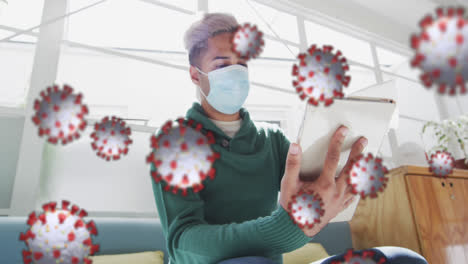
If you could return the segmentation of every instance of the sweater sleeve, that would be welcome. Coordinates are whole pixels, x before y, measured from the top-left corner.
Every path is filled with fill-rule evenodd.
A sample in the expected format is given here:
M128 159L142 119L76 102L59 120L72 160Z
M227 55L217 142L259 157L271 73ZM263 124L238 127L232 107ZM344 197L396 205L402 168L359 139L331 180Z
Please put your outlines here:
M188 192L187 196L175 195L173 193L164 191L162 186L152 180L154 194L158 211L166 238L168 252L175 264L186 263L216 263L224 259L232 258L240 256L257 255L280 254L294 250L304 245L310 240L299 227L294 224L285 210L280 205L271 215L239 223L234 223L219 225L209 224L204 218L204 202L198 193Z

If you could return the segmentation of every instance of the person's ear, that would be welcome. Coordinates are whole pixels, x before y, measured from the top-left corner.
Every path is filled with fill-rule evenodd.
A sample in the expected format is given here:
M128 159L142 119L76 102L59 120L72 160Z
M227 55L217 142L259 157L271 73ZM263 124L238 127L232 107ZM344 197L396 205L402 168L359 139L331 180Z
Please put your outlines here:
M195 85L200 86L200 82L198 70L193 66L191 65L189 69L190 74L191 78L192 81Z

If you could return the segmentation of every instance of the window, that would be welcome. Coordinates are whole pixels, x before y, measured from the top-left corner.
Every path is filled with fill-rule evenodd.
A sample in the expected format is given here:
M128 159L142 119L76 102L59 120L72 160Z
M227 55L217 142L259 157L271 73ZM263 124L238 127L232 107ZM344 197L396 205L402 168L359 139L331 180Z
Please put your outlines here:
M8 43L0 43L0 74L0 99L0 106L22 108L24 107L26 97L29 87L35 49L35 45L23 43L6 42Z
M344 91L345 95L352 95L352 93L376 84L375 72L373 70L355 65L350 65L350 69L347 73L347 75L351 76L351 80L348 88L344 88Z
M188 71L183 71L169 67L111 55L97 53L75 48L67 48L62 50L57 78L59 83L67 83L83 94L84 102L90 107L90 115L96 118L117 113L125 114L124 118L147 119L160 124L170 118L174 118L185 114L185 109L188 109L195 98L195 87L190 80ZM165 55L157 57L160 60L182 64L185 58ZM142 52L131 54L151 58ZM96 108L100 116L95 116ZM126 109L123 113L118 109Z
M413 80L417 81L419 80L420 70L410 67L410 61L412 58L394 52L383 48L377 47L376 49L379 60L380 66L382 71L399 75L409 78ZM390 74L386 76L391 76Z
M344 56L349 60L351 60L371 66L373 66L373 60L371 51L369 43L355 38L345 34L312 22L310 21L305 21L305 27L308 44L308 46L315 44L319 46L326 45L331 45L334 47L334 51L341 50Z
M248 23L257 25L261 31L268 35L273 36L276 34L288 41L299 44L299 39L296 20L294 16L288 14L267 6L263 5L251 0L232 1L228 0L211 0L209 3L209 12L223 12L233 14L241 25L242 24L248 22ZM274 28L275 32L271 31L270 27Z
M249 77L252 82L260 83L273 86L294 92L294 89L292 85L292 67L296 60L275 60L257 59L249 62ZM268 101L267 99L262 101Z
M27 0L15 0L13 1L8 1L8 4L2 9L2 13L0 17L0 25L5 26L12 27L20 29L25 29L30 28L39 24L41 20L42 13L42 9L44 4L44 0L37 0L33 1Z
M263 57L288 58L295 58L298 52L299 40L296 17L288 14L250 0L244 1L216 0L218 1L211 1L209 6L210 12L222 12L229 13L235 16L237 20L240 24L248 23L256 25L265 35L265 41L264 52L260 55ZM284 44L286 42L292 51L292 54ZM276 39L276 34L284 40L282 41ZM270 29L274 27L274 32Z
M23 107L28 89L35 48L36 37L22 34L0 44L0 106L13 107ZM4 7L0 16L0 40L12 36L18 31L24 30L40 24L43 5L43 0L32 1L24 0L9 1ZM32 33L36 35L39 31L36 28Z
M115 0L103 2L104 3L74 15L68 18L68 40L85 44L96 46L136 49L154 50L175 51L184 52L183 39L183 34L190 24L195 21L195 16L184 13L151 3L151 1L136 1ZM75 1L70 1L70 10L76 10ZM191 0L188 3L195 1Z

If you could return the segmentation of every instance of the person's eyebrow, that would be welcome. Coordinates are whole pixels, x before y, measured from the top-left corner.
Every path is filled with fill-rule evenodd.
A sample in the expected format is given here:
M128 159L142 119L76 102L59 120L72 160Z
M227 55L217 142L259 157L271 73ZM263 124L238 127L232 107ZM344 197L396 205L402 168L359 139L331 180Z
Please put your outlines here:
M213 60L222 59L228 59L231 57L223 56L215 56L217 57L213 58Z

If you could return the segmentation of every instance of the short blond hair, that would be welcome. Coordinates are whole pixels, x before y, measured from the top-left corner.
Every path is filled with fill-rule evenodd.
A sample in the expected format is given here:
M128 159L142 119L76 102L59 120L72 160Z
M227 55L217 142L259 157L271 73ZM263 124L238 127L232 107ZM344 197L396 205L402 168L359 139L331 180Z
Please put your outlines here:
M190 65L198 65L198 59L203 52L208 48L208 39L222 33L231 32L236 31L239 25L235 17L229 14L225 13L206 13L202 19L192 24L190 28L186 32L184 36L184 41L185 47L188 52Z

